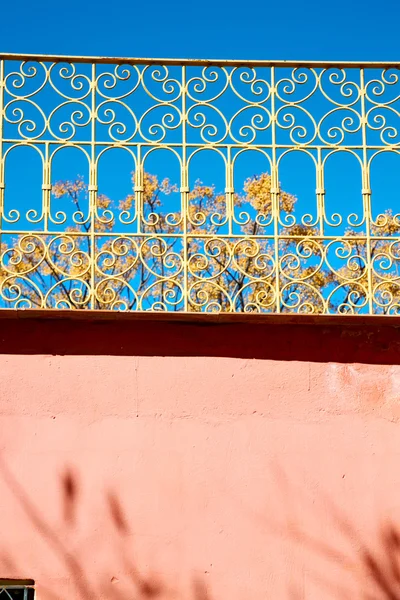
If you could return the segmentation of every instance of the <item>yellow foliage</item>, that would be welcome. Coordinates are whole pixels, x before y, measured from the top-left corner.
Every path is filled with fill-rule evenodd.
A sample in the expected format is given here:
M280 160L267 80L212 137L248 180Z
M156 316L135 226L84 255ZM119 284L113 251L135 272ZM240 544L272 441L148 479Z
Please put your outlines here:
M136 188L137 174L132 173L132 192L117 203L103 194L96 194L94 210L86 213L82 208L89 205L89 192L83 178L55 183L52 189L52 210L57 211L62 202L71 202L76 212L61 234L29 233L1 242L0 291L4 302L14 305L113 309L182 309L186 294L189 310L244 311L289 311L322 313L333 310L353 311L368 300L370 285L379 310L383 312L400 303L399 274L400 250L394 237L400 234L400 219L389 210L377 217L371 227L370 254L368 258L366 244L354 230L347 230L344 237L338 239L335 253L330 251L328 242L321 237L317 228L305 225L293 218L297 197L280 189L278 215L274 211L271 174L262 173L245 180L242 192L232 194L231 203L241 213L234 236L227 233L228 212L227 195L198 180L186 196L187 205L186 222L186 254L183 248L182 236L184 224L182 210L168 210L168 196L179 191L177 185L150 173L143 173L141 187ZM271 237L266 228L275 219L281 215L280 235ZM131 224L123 234L125 223Z

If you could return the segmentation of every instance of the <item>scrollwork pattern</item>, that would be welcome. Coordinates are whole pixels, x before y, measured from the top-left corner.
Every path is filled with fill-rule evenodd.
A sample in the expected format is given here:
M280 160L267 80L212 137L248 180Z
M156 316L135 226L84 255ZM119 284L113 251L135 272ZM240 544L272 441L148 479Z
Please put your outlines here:
M369 314L400 315L400 215L392 201L393 191L383 184L381 194L389 198L386 206L375 206L376 186L371 166L378 154L400 156L400 70L391 64L373 67L345 65L191 61L120 61L116 64L67 59L38 59L1 59L0 112L2 137L0 141L0 308L223 313ZM30 162L21 160L20 171L12 166L15 148L38 152L40 185L29 189ZM346 158L353 160L359 175L357 205L348 180ZM121 177L119 159L109 158L115 150L127 155L131 170ZM84 172L75 172L70 150L76 150L83 159ZM313 184L308 185L299 157L309 161ZM108 171L102 172L103 155L108 156ZM329 171L332 159L339 165L333 175ZM170 172L169 161L175 161L176 173Z

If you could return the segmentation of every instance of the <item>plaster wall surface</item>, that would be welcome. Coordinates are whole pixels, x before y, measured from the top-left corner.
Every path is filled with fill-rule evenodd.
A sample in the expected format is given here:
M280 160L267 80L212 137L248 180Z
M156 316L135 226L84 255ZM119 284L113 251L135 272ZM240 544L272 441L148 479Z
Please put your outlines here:
M3 321L0 345L0 577L35 579L38 599L103 599L164 598L232 600L351 598L400 598L400 356L398 331L396 327L292 325L197 325L186 323L46 321L24 319Z

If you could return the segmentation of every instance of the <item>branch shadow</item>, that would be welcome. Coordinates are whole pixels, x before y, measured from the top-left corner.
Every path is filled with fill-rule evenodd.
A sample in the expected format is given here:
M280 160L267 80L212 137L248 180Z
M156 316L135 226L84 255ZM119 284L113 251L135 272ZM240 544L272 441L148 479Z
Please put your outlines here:
M154 572L146 575L141 572L132 553L127 551L127 546L123 541L133 534L126 512L117 494L109 489L104 495L109 520L120 542L118 549L112 550L118 554L119 572L124 573L124 585L122 589L118 586L119 580L113 575L114 569L103 573L97 583L93 583L81 557L85 549L70 548L63 535L59 533L58 526L53 526L36 505L25 489L0 455L0 476L19 504L34 530L48 545L61 564L66 577L75 591L76 597L82 600L94 600L98 598L110 600L152 600L174 598L179 598L180 593L171 583ZM71 529L75 526L79 507L81 486L77 472L70 467L65 467L59 478L59 486L61 494L62 524ZM205 582L193 575L191 586L190 600L213 600ZM0 569L7 572L21 572L22 565L7 549L0 549ZM40 581L41 598L48 600L59 600L65 597L58 590Z
M286 507L286 521L283 527L269 521L268 525L269 529L279 535L285 535L301 550L318 560L309 565L307 571L314 583L330 597L339 600L380 600L400 600L400 525L392 519L384 520L375 524L374 531L369 533L360 530L328 494L320 492L320 503L329 514L332 526L337 533L336 542L340 542L339 547L329 539L322 538L311 531L300 518L293 518L293 512L290 508L291 499L296 498L296 510L302 514L311 513L317 515L318 507L297 488L291 485L284 472L278 468L274 473L281 491L289 502ZM304 597L295 581L288 596L291 600L299 600ZM355 585L347 586L345 582L352 579ZM335 573L334 580L329 574ZM357 596L353 593L357 587Z
M275 477L284 500L284 522L279 522L275 515L257 515L273 534L289 540L301 549L302 554L307 554L307 572L311 580L323 593L322 598L333 598L337 600L400 600L400 526L391 519L378 524L376 535L366 536L334 501L328 494L320 494L321 503L328 511L332 525L336 532L335 541L321 536L312 529L308 529L304 515L311 510L318 518L318 507L313 503L311 507L306 492L292 485L282 470L275 469ZM59 523L53 526L37 506L0 454L0 476L19 504L34 530L46 543L62 564L67 578L75 592L74 597L81 600L168 600L180 598L187 600L213 600L205 580L196 576L192 576L190 592L183 595L175 586L172 579L152 572L144 574L139 567L134 553L126 541L135 537L125 509L118 495L113 489L105 490L104 497L108 519L119 542L112 550L115 554L119 565L118 572L123 574L125 584L121 585L113 569L103 572L95 583L82 560L86 548L71 548L67 537L60 534ZM76 526L80 509L82 486L77 471L70 467L64 467L58 481L61 497L61 525L72 531ZM287 600L302 600L317 597L309 592L287 572ZM0 547L0 567L4 576L22 570L18 559L5 549ZM59 600L67 596L60 595L60 591L41 583L41 597L45 600ZM336 546L339 536L344 543ZM348 586L349 577L355 586Z

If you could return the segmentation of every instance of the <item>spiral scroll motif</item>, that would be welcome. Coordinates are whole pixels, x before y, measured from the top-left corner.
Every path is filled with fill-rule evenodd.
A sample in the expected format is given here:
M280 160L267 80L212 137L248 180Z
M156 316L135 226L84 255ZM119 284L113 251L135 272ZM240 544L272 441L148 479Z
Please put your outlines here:
M251 62L174 61L55 59L2 57L0 67L0 308L225 313L365 314L400 315L400 214L397 208L400 166L400 77L397 65L302 64ZM387 160L384 170L373 166Z

